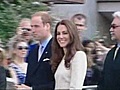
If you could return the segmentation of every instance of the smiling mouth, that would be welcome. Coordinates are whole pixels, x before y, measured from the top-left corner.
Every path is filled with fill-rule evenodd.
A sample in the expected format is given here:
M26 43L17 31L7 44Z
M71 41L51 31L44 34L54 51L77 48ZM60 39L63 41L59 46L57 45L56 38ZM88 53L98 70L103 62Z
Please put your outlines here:
M66 42L62 40L58 41L61 43L65 43Z

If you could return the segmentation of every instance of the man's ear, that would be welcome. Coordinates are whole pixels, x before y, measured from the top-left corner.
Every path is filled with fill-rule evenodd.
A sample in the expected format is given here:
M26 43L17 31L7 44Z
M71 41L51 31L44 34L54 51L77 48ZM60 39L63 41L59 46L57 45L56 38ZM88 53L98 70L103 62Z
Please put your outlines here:
M50 24L48 23L46 23L46 26L47 30L50 30Z

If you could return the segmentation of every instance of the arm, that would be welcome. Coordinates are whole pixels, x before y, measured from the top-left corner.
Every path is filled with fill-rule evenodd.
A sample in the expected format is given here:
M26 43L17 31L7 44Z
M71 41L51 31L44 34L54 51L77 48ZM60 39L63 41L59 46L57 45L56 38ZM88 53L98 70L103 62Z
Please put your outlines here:
M100 48L103 52L107 54L110 49L104 46L100 43L96 41L95 43L97 46L97 48Z
M12 67L9 67L9 70L12 78L15 84L18 84L17 74L16 74L15 70L12 69Z
M70 89L81 89L82 90L82 88L86 74L87 68L87 59L86 54L82 51L78 51L77 53L76 51L75 57L74 55L73 59L71 63L71 78L70 85Z

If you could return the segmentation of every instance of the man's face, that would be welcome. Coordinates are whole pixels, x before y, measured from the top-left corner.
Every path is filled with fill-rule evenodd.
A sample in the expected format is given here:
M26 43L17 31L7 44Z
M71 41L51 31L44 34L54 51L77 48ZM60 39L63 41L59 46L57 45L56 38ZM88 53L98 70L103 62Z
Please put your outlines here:
M117 40L120 41L120 18L119 17L115 17L112 22L110 30L111 39L113 40Z
M86 30L85 19L82 19L80 20L76 18L74 20L75 25L76 24L78 31L82 31Z
M43 24L43 22L40 16L36 16L32 17L31 21L31 25L33 33L34 38L39 41L43 40L47 37L48 31L47 24Z
M22 22L17 33L20 33L25 39L29 41L32 37L31 34L32 36L31 23L30 21L25 21L23 22Z

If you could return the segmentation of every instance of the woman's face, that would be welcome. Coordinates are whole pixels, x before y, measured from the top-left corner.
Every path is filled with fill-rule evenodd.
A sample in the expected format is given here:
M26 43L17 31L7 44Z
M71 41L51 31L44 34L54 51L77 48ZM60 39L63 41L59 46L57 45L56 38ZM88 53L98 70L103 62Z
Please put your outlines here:
M65 25L59 25L57 28L57 42L59 43L60 47L67 48L65 47L69 44L70 40L70 36L67 29Z
M26 57L27 53L29 48L26 42L21 42L17 43L16 47L14 53L15 51L16 56L19 57L23 58Z

